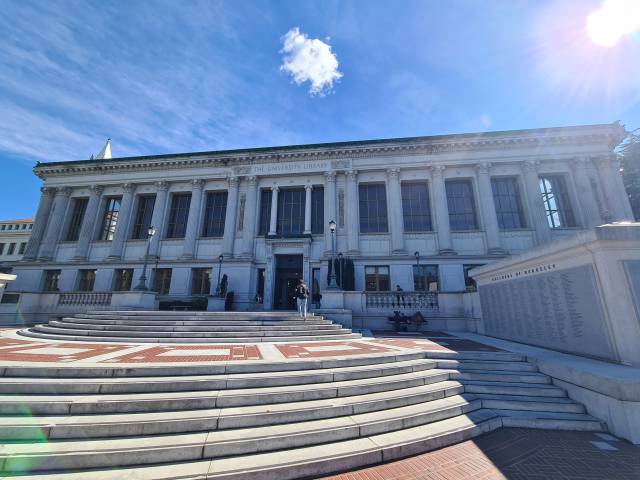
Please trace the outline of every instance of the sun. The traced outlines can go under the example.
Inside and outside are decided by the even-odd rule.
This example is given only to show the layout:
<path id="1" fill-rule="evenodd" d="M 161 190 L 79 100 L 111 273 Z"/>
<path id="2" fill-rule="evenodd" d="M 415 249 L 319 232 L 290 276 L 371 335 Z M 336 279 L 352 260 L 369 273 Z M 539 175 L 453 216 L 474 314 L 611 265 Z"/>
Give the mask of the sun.
<path id="1" fill-rule="evenodd" d="M 605 47 L 614 47 L 620 40 L 624 36 L 632 33 L 640 28 L 640 0 L 606 0 L 601 7 L 590 14 L 587 19 L 587 30 L 592 41 L 596 44 Z"/>

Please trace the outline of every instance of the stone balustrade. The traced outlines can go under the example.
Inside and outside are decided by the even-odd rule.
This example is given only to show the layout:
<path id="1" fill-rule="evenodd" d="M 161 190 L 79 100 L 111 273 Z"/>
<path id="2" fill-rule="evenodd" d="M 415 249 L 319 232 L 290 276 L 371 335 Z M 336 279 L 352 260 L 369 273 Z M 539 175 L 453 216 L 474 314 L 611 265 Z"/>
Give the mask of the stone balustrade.
<path id="1" fill-rule="evenodd" d="M 409 310 L 416 311 L 439 312 L 438 296 L 438 292 L 410 291 L 382 291 L 380 292 L 364 292 L 365 298 L 365 304 L 367 309 Z"/>
<path id="2" fill-rule="evenodd" d="M 112 297 L 112 293 L 108 292 L 72 292 L 68 293 L 63 293 L 59 294 L 58 303 L 59 306 L 103 306 L 111 304 Z"/>

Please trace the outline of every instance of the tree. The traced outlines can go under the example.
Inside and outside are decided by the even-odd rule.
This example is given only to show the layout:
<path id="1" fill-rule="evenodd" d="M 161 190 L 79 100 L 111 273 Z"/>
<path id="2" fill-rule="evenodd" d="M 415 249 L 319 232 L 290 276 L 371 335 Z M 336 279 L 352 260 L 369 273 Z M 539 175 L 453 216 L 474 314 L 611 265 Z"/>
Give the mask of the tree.
<path id="1" fill-rule="evenodd" d="M 619 154 L 621 162 L 623 182 L 630 201 L 631 206 L 636 220 L 640 221 L 640 128 L 632 131 L 621 145 L 619 149 Z"/>

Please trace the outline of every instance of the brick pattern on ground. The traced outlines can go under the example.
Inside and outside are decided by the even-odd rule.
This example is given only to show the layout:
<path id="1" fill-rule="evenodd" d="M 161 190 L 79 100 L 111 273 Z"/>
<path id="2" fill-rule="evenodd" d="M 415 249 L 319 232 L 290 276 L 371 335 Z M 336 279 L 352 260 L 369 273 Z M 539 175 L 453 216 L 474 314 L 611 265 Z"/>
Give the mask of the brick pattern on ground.
<path id="1" fill-rule="evenodd" d="M 280 345 L 276 345 L 277 349 L 287 358 L 317 358 L 335 356 L 341 356 L 362 355 L 376 353 L 385 353 L 392 350 L 367 342 L 346 341 L 342 342 L 331 342 L 291 343 Z"/>
<path id="2" fill-rule="evenodd" d="M 181 346 L 153 347 L 136 352 L 123 355 L 113 359 L 103 360 L 112 364 L 114 361 L 125 363 L 148 363 L 167 362 L 171 363 L 190 362 L 210 362 L 240 360 L 260 360 L 263 358 L 257 345 L 223 345 L 214 344 L 207 346 Z"/>
<path id="3" fill-rule="evenodd" d="M 531 429 L 501 429 L 472 440 L 402 460 L 327 477 L 323 480 L 502 480 L 640 480 L 640 446 L 635 446 L 623 440 L 605 441 L 597 434 L 586 432 L 554 431 Z M 604 442 L 616 450 L 598 448 L 591 442 Z"/>

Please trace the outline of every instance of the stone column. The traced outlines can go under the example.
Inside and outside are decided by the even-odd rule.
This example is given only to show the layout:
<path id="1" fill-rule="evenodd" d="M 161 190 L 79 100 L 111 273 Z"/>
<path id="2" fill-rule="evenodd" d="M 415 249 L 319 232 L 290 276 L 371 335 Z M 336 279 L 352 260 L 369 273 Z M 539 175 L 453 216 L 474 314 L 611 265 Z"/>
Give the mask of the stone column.
<path id="1" fill-rule="evenodd" d="M 392 255 L 402 255 L 406 254 L 404 242 L 404 223 L 402 207 L 402 197 L 400 179 L 400 168 L 391 168 L 387 170 L 388 179 L 387 183 L 389 192 L 388 194 L 389 202 L 388 211 L 390 215 L 390 220 L 389 224 L 391 237 L 391 251 Z"/>
<path id="2" fill-rule="evenodd" d="M 239 181 L 238 177 L 228 177 L 228 192 L 224 232 L 222 244 L 222 254 L 227 258 L 233 257 L 233 251 L 235 236 L 238 201 Z"/>
<path id="3" fill-rule="evenodd" d="M 100 185 L 92 185 L 90 188 L 90 195 L 82 222 L 81 228 L 79 233 L 78 240 L 74 257 L 75 260 L 85 260 L 88 255 L 89 246 L 93 238 L 96 222 L 99 216 L 99 208 L 101 204 L 102 194 L 104 187 Z"/>
<path id="4" fill-rule="evenodd" d="M 501 245 L 499 230 L 493 193 L 490 176 L 490 170 L 491 164 L 488 162 L 477 164 L 477 175 L 480 205 L 484 222 L 484 226 L 487 243 L 487 250 L 488 254 L 504 254 L 505 252 Z"/>
<path id="5" fill-rule="evenodd" d="M 275 236 L 277 233 L 277 222 L 278 200 L 278 195 L 279 189 L 277 185 L 272 188 L 272 196 L 270 218 L 270 223 L 268 235 L 271 236 Z"/>
<path id="6" fill-rule="evenodd" d="M 128 183 L 123 185 L 123 195 L 117 221 L 116 228 L 110 251 L 108 258 L 116 260 L 122 258 L 124 245 L 129 230 L 130 218 L 136 185 L 134 184 Z"/>
<path id="7" fill-rule="evenodd" d="M 165 181 L 159 181 L 154 184 L 157 189 L 152 217 L 151 224 L 155 229 L 156 233 L 152 238 L 150 242 L 149 255 L 151 257 L 158 257 L 159 253 L 159 243 L 164 234 L 166 207 L 168 193 L 169 183 Z"/>
<path id="8" fill-rule="evenodd" d="M 355 255 L 359 254 L 359 215 L 358 196 L 357 171 L 352 170 L 346 172 L 345 209 L 345 225 L 347 232 L 347 255 Z"/>
<path id="9" fill-rule="evenodd" d="M 534 161 L 527 161 L 523 163 L 524 180 L 528 203 L 529 215 L 532 226 L 535 230 L 536 234 L 537 244 L 543 244 L 551 241 L 551 234 L 550 229 L 546 215 L 542 194 L 540 190 L 538 170 L 538 162 Z"/>
<path id="10" fill-rule="evenodd" d="M 252 258 L 254 255 L 254 244 L 256 225 L 256 216 L 258 197 L 258 180 L 256 176 L 251 176 L 247 178 L 247 190 L 245 204 L 244 227 L 242 253 L 243 256 Z"/>
<path id="11" fill-rule="evenodd" d="M 329 222 L 333 220 L 338 223 L 336 204 L 336 200 L 337 196 L 336 191 L 336 173 L 332 171 L 324 173 L 325 182 L 324 195 L 324 223 L 323 227 L 325 236 L 325 246 L 324 250 L 325 254 L 329 254 L 332 250 L 331 237 L 331 233 L 328 226 Z"/>
<path id="12" fill-rule="evenodd" d="M 199 234 L 199 226 L 201 209 L 202 203 L 203 189 L 205 182 L 200 179 L 195 179 L 191 181 L 191 198 L 186 230 L 183 246 L 183 252 L 180 258 L 187 259 L 194 258 L 195 254 L 196 241 Z"/>
<path id="13" fill-rule="evenodd" d="M 66 210 L 69 202 L 69 198 L 71 191 L 71 187 L 62 187 L 56 189 L 55 198 L 54 198 L 49 222 L 44 237 L 42 248 L 39 256 L 39 260 L 47 261 L 52 259 L 54 254 L 55 248 L 60 236 L 60 232 Z"/>
<path id="14" fill-rule="evenodd" d="M 305 185 L 305 192 L 306 193 L 305 200 L 305 209 L 304 230 L 303 234 L 307 235 L 311 235 L 312 231 L 311 221 L 312 211 L 312 185 Z"/>
<path id="15" fill-rule="evenodd" d="M 23 260 L 30 261 L 37 259 L 39 249 L 45 232 L 53 200 L 55 193 L 55 189 L 50 187 L 41 187 L 41 196 L 31 235 L 28 242 L 23 259 Z"/>
<path id="16" fill-rule="evenodd" d="M 572 170 L 577 189 L 578 196 L 578 200 L 580 204 L 584 219 L 583 220 L 585 226 L 591 228 L 605 223 L 600 214 L 600 210 L 589 176 L 588 169 L 591 161 L 587 158 L 577 158 L 572 163 Z"/>
<path id="17" fill-rule="evenodd" d="M 432 178 L 433 200 L 436 224 L 438 243 L 439 255 L 451 255 L 456 254 L 452 247 L 450 225 L 447 198 L 444 176 L 445 166 L 441 165 L 437 165 L 432 168 Z"/>
<path id="18" fill-rule="evenodd" d="M 619 161 L 614 155 L 597 159 L 597 164 L 608 206 L 613 221 L 633 221 L 634 217 L 626 191 L 619 170 Z"/>

